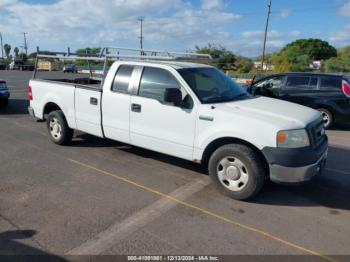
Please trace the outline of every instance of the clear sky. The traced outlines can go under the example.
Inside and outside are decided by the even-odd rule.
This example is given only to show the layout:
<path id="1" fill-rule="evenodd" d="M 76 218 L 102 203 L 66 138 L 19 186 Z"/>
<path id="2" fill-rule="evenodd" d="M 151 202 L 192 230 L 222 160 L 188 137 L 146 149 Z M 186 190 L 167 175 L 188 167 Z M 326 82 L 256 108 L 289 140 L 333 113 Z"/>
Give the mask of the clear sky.
<path id="1" fill-rule="evenodd" d="M 194 49 L 195 45 L 203 46 L 208 43 L 220 44 L 239 54 L 251 57 L 257 56 L 261 53 L 264 27 L 266 18 L 268 0 L 0 0 L 0 31 L 3 35 L 4 43 L 9 43 L 13 46 L 23 47 L 23 32 L 27 32 L 29 51 L 33 51 L 37 45 L 43 50 L 62 50 L 69 46 L 74 50 L 78 48 L 90 46 L 118 46 L 139 47 L 139 27 L 138 16 L 144 16 L 144 44 L 145 48 L 157 48 L 182 51 Z M 278 50 L 289 42 L 299 38 L 320 38 L 328 41 L 336 47 L 350 45 L 350 0 L 272 0 L 272 11 L 269 29 L 267 48 L 269 52 Z"/>

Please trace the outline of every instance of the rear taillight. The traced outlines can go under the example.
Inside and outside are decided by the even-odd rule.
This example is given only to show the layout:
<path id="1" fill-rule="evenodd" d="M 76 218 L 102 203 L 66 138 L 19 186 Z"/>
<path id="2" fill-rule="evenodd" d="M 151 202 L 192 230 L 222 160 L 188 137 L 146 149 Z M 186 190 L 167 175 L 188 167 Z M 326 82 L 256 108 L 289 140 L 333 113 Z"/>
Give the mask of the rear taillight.
<path id="1" fill-rule="evenodd" d="M 33 99 L 32 88 L 29 84 L 28 89 L 28 97 L 31 102 Z"/>
<path id="2" fill-rule="evenodd" d="M 347 81 L 343 81 L 342 88 L 344 94 L 348 97 L 350 97 L 350 86 L 348 82 Z"/>

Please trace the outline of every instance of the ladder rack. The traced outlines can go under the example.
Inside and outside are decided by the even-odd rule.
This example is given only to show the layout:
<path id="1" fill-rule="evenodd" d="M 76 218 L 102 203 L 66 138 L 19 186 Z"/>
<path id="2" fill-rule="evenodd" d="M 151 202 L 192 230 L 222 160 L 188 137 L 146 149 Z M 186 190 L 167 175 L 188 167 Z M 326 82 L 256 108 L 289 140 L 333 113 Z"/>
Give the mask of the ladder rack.
<path id="1" fill-rule="evenodd" d="M 35 68 L 33 78 L 36 76 L 38 59 L 44 58 L 57 59 L 63 61 L 70 61 L 83 60 L 87 61 L 89 66 L 90 76 L 92 76 L 92 71 L 89 63 L 93 61 L 98 62 L 104 62 L 103 71 L 103 75 L 105 75 L 107 67 L 109 61 L 127 60 L 136 61 L 167 61 L 190 62 L 199 62 L 206 63 L 213 62 L 213 58 L 208 54 L 202 54 L 191 52 L 178 52 L 163 50 L 147 49 L 143 49 L 120 47 L 106 47 L 102 48 L 99 54 L 93 54 L 75 53 L 71 52 L 69 46 L 66 52 L 40 51 L 38 46 L 37 48 L 37 55 L 35 63 Z"/>

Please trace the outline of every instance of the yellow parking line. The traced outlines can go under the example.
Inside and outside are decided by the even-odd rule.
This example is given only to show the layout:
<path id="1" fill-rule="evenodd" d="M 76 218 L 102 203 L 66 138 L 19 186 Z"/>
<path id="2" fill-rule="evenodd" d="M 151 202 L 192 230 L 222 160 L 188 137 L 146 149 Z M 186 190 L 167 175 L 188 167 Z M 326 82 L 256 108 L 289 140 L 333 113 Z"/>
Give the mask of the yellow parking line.
<path id="1" fill-rule="evenodd" d="M 156 190 L 143 185 L 137 183 L 124 177 L 119 176 L 84 163 L 78 161 L 73 159 L 67 159 L 71 162 L 76 164 L 87 168 L 92 169 L 100 173 L 117 179 L 125 182 L 134 186 L 168 199 L 169 199 L 179 204 L 198 211 L 212 217 L 225 222 L 246 230 L 266 237 L 294 248 L 315 256 L 320 257 L 328 261 L 337 262 L 337 260 L 317 252 L 293 243 L 276 236 L 264 231 L 238 222 L 233 220 L 214 213 L 208 210 L 194 205 L 185 201 L 176 198 Z"/>

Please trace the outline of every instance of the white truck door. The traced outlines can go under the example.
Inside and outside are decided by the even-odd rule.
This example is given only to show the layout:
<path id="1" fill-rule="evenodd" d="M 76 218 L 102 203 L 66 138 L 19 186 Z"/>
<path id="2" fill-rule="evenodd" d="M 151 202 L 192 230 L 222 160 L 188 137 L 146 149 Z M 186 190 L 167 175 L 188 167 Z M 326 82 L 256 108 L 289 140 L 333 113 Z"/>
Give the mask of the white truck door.
<path id="1" fill-rule="evenodd" d="M 130 132 L 129 128 L 130 120 L 130 95 L 132 87 L 132 83 L 133 75 L 137 72 L 134 72 L 134 66 L 130 65 L 126 65 L 122 64 L 117 68 L 115 76 L 110 81 L 106 81 L 104 87 L 102 108 L 103 116 L 103 124 L 104 132 L 106 137 L 111 139 L 127 143 L 130 143 Z"/>
<path id="2" fill-rule="evenodd" d="M 100 110 L 101 90 L 91 88 L 82 86 L 76 86 L 75 91 L 75 114 L 77 129 L 82 131 L 96 136 L 103 137 L 101 125 L 101 112 Z"/>
<path id="3" fill-rule="evenodd" d="M 131 143 L 138 146 L 186 159 L 192 160 L 193 152 L 193 146 L 195 130 L 196 110 L 196 106 L 191 98 L 180 84 L 172 73 L 164 69 L 152 67 L 144 67 L 139 86 L 138 95 L 131 96 L 130 117 L 130 131 Z M 164 97 L 166 89 L 175 89 L 181 90 L 183 99 L 192 101 L 193 107 L 190 109 L 185 109 L 170 103 L 166 103 Z"/>

